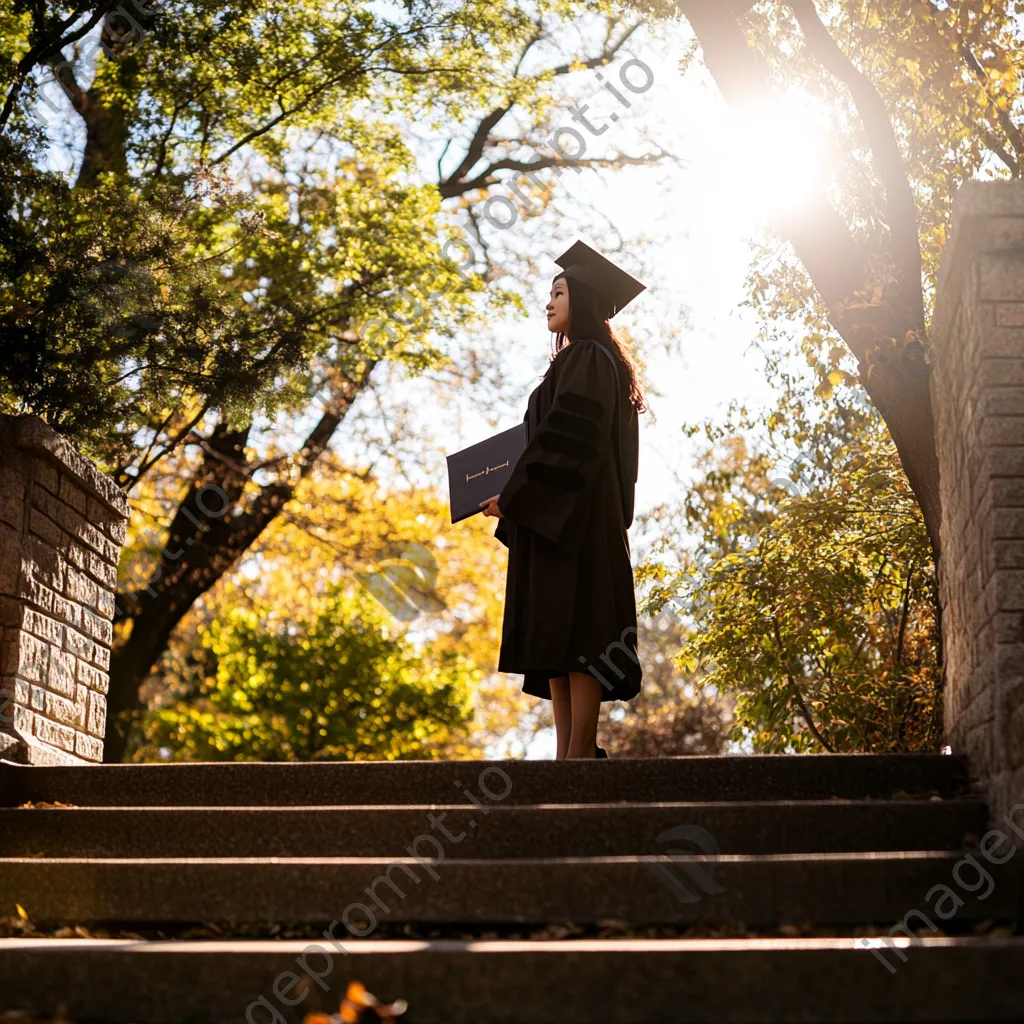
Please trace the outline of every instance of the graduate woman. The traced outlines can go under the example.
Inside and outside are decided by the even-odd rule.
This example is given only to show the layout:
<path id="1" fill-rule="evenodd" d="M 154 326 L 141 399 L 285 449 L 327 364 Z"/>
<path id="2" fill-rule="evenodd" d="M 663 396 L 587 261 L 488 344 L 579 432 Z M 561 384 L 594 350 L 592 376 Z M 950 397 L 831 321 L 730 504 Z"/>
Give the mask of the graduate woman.
<path id="1" fill-rule="evenodd" d="M 530 395 L 525 416 L 529 440 L 501 493 L 481 503 L 485 514 L 499 519 L 494 535 L 510 549 L 498 671 L 524 674 L 523 692 L 552 701 L 557 738 L 556 759 L 607 756 L 595 741 L 601 702 L 632 699 L 640 692 L 642 672 L 637 654 L 636 606 L 627 530 L 632 522 L 638 462 L 638 413 L 646 411 L 633 359 L 607 322 L 645 287 L 585 244 L 578 241 L 555 262 L 563 269 L 554 279 L 547 308 L 548 329 L 556 334 L 555 351 L 544 377 Z"/>

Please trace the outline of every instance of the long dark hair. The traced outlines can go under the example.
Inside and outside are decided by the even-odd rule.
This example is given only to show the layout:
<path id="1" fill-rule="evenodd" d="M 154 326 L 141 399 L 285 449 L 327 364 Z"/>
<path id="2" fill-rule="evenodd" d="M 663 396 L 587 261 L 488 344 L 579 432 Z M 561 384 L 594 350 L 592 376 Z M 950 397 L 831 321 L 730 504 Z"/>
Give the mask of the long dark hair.
<path id="1" fill-rule="evenodd" d="M 643 392 L 640 385 L 637 365 L 627 342 L 615 333 L 608 320 L 601 315 L 597 294 L 587 284 L 558 275 L 552 280 L 565 280 L 568 289 L 570 318 L 568 337 L 560 331 L 556 337 L 552 360 L 571 342 L 580 338 L 588 338 L 603 342 L 616 353 L 626 367 L 630 378 L 630 400 L 640 414 L 647 411 Z"/>

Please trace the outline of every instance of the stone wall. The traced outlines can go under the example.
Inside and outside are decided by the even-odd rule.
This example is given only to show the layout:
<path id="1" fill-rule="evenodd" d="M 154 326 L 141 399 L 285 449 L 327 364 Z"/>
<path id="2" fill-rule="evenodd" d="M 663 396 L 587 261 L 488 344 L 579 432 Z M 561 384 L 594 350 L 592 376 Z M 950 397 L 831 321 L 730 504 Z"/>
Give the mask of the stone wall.
<path id="1" fill-rule="evenodd" d="M 934 357 L 931 385 L 940 468 L 942 505 L 940 579 L 945 655 L 945 728 L 953 753 L 967 755 L 974 773 L 984 782 L 992 812 L 999 818 L 1014 804 L 1024 802 L 1024 183 L 993 182 L 964 184 L 956 198 L 951 235 L 944 254 L 931 339 Z"/>
<path id="2" fill-rule="evenodd" d="M 36 764 L 73 764 L 102 761 L 117 566 L 126 531 L 129 505 L 118 487 L 39 418 L 27 416 L 0 416 L 0 757 Z"/>

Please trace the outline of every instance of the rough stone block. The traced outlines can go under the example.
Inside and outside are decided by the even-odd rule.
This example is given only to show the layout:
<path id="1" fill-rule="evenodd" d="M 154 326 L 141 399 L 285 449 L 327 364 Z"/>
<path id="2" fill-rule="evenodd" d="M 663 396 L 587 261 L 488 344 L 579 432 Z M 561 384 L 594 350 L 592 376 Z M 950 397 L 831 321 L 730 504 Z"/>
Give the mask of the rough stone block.
<path id="1" fill-rule="evenodd" d="M 982 406 L 984 415 L 989 416 L 1007 416 L 1024 415 L 1024 388 L 1018 387 L 1000 387 L 986 390 L 982 396 L 983 402 Z"/>
<path id="2" fill-rule="evenodd" d="M 59 499 L 35 482 L 29 490 L 32 508 L 40 511 L 53 521 L 59 523 L 62 509 L 66 507 Z"/>
<path id="3" fill-rule="evenodd" d="M 29 576 L 21 579 L 18 596 L 24 601 L 48 614 L 54 614 L 55 592 L 34 576 Z"/>
<path id="4" fill-rule="evenodd" d="M 994 640 L 998 643 L 1024 643 L 1024 614 L 1013 612 L 999 612 L 993 618 Z"/>
<path id="5" fill-rule="evenodd" d="M 82 733 L 76 733 L 75 740 L 75 753 L 79 756 L 89 761 L 96 763 L 102 763 L 103 757 L 103 742 L 100 740 Z"/>
<path id="6" fill-rule="evenodd" d="M 91 661 L 94 644 L 92 640 L 86 637 L 77 630 L 70 626 L 63 626 L 64 641 L 64 649 L 78 659 Z"/>
<path id="7" fill-rule="evenodd" d="M 60 481 L 59 498 L 64 502 L 71 506 L 84 515 L 87 509 L 87 497 L 85 491 L 72 479 L 63 474 Z"/>
<path id="8" fill-rule="evenodd" d="M 90 690 L 88 695 L 86 721 L 86 729 L 87 733 L 98 738 L 102 739 L 105 733 L 106 719 L 106 698 Z"/>
<path id="9" fill-rule="evenodd" d="M 997 326 L 1008 327 L 1024 327 L 1024 303 L 1017 302 L 996 303 L 995 310 L 995 321 Z"/>
<path id="10" fill-rule="evenodd" d="M 1014 416 L 992 416 L 984 420 L 980 433 L 980 443 L 984 446 L 1024 446 L 1024 417 Z"/>
<path id="11" fill-rule="evenodd" d="M 67 697 L 73 697 L 75 692 L 75 672 L 76 660 L 74 656 L 56 646 L 50 645 L 47 649 L 47 659 L 44 681 L 49 688 Z"/>
<path id="12" fill-rule="evenodd" d="M 63 597 L 55 595 L 52 610 L 54 617 L 67 624 L 77 628 L 81 627 L 82 619 L 82 607 L 74 602 Z"/>
<path id="13" fill-rule="evenodd" d="M 110 621 L 102 618 L 87 609 L 82 608 L 82 626 L 84 631 L 94 640 L 108 647 L 112 644 L 112 627 Z"/>
<path id="14" fill-rule="evenodd" d="M 66 566 L 66 583 L 64 592 L 66 597 L 77 604 L 91 607 L 95 606 L 97 587 L 96 583 L 87 576 L 70 566 Z"/>
<path id="15" fill-rule="evenodd" d="M 995 507 L 1024 507 L 1024 478 L 996 478 L 989 481 L 989 492 L 991 505 Z"/>
<path id="16" fill-rule="evenodd" d="M 45 708 L 46 698 L 48 691 L 41 685 L 29 684 L 29 698 L 25 706 L 30 708 L 36 712 L 43 712 Z"/>
<path id="17" fill-rule="evenodd" d="M 92 657 L 92 663 L 105 672 L 109 671 L 110 663 L 110 652 L 108 648 L 104 647 L 99 644 L 95 644 L 93 648 Z"/>
<path id="18" fill-rule="evenodd" d="M 993 540 L 998 539 L 1024 539 L 1024 509 L 993 509 L 988 518 L 991 530 L 990 536 Z"/>
<path id="19" fill-rule="evenodd" d="M 43 682 L 48 648 L 46 644 L 27 633 L 19 632 L 6 642 L 4 651 L 3 670 L 4 675 L 18 675 L 32 682 Z"/>
<path id="20" fill-rule="evenodd" d="M 14 677 L 7 677 L 0 684 L 0 726 L 9 727 L 13 725 L 13 707 L 15 703 L 25 706 L 30 706 L 32 686 L 25 680 Z"/>
<path id="21" fill-rule="evenodd" d="M 13 715 L 12 730 L 13 732 L 26 737 L 34 735 L 34 729 L 35 713 L 28 707 L 19 703 L 13 709 Z"/>
<path id="22" fill-rule="evenodd" d="M 62 529 L 80 542 L 102 556 L 110 564 L 116 565 L 119 558 L 120 550 L 119 546 L 86 521 L 84 517 L 69 506 L 61 505 L 58 515 L 58 521 Z"/>
<path id="23" fill-rule="evenodd" d="M 63 643 L 64 633 L 64 626 L 51 617 L 26 607 L 23 612 L 22 627 L 40 640 L 59 645 Z"/>
<path id="24" fill-rule="evenodd" d="M 44 714 L 48 720 L 75 729 L 81 729 L 85 713 L 85 707 L 79 705 L 73 700 L 58 695 L 46 690 L 45 697 Z"/>
<path id="25" fill-rule="evenodd" d="M 22 495 L 0 490 L 0 522 L 5 523 L 20 534 L 23 529 L 25 504 Z"/>
<path id="26" fill-rule="evenodd" d="M 35 715 L 35 736 L 44 743 L 71 752 L 75 750 L 75 730 L 70 727 L 50 721 L 41 715 Z"/>
<path id="27" fill-rule="evenodd" d="M 993 568 L 1024 568 L 1024 540 L 1009 540 L 999 539 L 992 542 Z"/>
<path id="28" fill-rule="evenodd" d="M 981 361 L 974 374 L 973 381 L 974 387 L 981 389 L 993 387 L 1024 384 L 1024 358 L 1010 358 L 989 358 Z M 959 401 L 950 401 L 954 408 L 959 405 Z"/>
<path id="29" fill-rule="evenodd" d="M 1017 328 L 1000 327 L 996 326 L 979 332 L 977 347 L 978 354 L 983 358 L 1009 359 L 1024 357 L 1024 330 Z"/>
<path id="30" fill-rule="evenodd" d="M 69 506 L 62 504 L 58 507 L 57 514 L 58 522 L 62 528 L 74 537 L 84 540 L 86 530 L 90 527 L 86 519 Z"/>
<path id="31" fill-rule="evenodd" d="M 31 509 L 29 523 L 30 531 L 44 541 L 55 551 L 64 552 L 67 547 L 67 537 L 56 523 L 52 521 L 37 509 Z"/>
<path id="32" fill-rule="evenodd" d="M 101 693 L 105 693 L 107 689 L 107 682 L 108 678 L 105 672 L 82 661 L 77 661 L 77 678 L 80 684 Z"/>
<path id="33" fill-rule="evenodd" d="M 1001 569 L 993 573 L 990 585 L 986 591 L 988 599 L 987 605 L 989 612 L 993 615 L 1001 611 L 1024 611 L 1024 570 L 1014 569 Z"/>
<path id="34" fill-rule="evenodd" d="M 25 737 L 26 752 L 24 761 L 30 764 L 45 766 L 75 766 L 88 763 L 73 753 L 34 738 Z"/>
<path id="35" fill-rule="evenodd" d="M 101 503 L 89 498 L 86 514 L 88 521 L 104 533 L 119 546 L 123 546 L 126 538 L 127 524 L 127 517 L 113 512 Z"/>
<path id="36" fill-rule="evenodd" d="M 58 494 L 60 477 L 59 471 L 45 459 L 36 457 L 33 461 L 33 470 L 34 482 L 39 484 L 54 495 Z"/>
<path id="37" fill-rule="evenodd" d="M 104 529 L 107 534 L 118 547 L 122 547 L 125 543 L 127 535 L 127 519 L 118 519 L 104 525 Z"/>
<path id="38" fill-rule="evenodd" d="M 1016 643 L 991 643 L 991 651 L 995 666 L 1001 677 L 1020 672 L 1024 677 L 1024 642 Z"/>
<path id="39" fill-rule="evenodd" d="M 66 563 L 60 553 L 38 537 L 31 535 L 24 539 L 22 547 L 22 568 L 23 576 L 30 576 L 40 581 L 56 593 L 61 593 L 65 585 L 65 569 Z"/>
<path id="40" fill-rule="evenodd" d="M 97 598 L 95 606 L 97 613 L 102 617 L 108 620 L 112 621 L 116 610 L 116 605 L 113 593 L 101 587 L 97 589 Z"/>
<path id="41" fill-rule="evenodd" d="M 117 589 L 117 574 L 116 565 L 108 563 L 101 557 L 93 552 L 88 552 L 88 573 L 102 585 L 111 590 Z"/>
<path id="42" fill-rule="evenodd" d="M 20 534 L 6 524 L 0 523 L 0 594 L 9 595 L 14 595 L 18 593 L 22 563 L 21 552 L 21 539 Z"/>
<path id="43" fill-rule="evenodd" d="M 68 547 L 66 555 L 68 562 L 77 569 L 84 572 L 88 570 L 88 556 L 89 552 L 83 547 L 77 543 L 71 542 Z"/>

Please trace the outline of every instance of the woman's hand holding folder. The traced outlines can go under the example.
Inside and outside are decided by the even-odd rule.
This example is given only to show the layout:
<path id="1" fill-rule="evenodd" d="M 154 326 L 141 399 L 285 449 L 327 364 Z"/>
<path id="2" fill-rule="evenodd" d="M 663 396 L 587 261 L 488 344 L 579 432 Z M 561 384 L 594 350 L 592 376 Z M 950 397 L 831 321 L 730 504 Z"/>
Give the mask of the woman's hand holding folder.
<path id="1" fill-rule="evenodd" d="M 501 496 L 497 494 L 479 503 L 480 507 L 484 509 L 484 516 L 493 516 L 500 519 L 504 517 L 497 504 L 498 498 Z"/>

